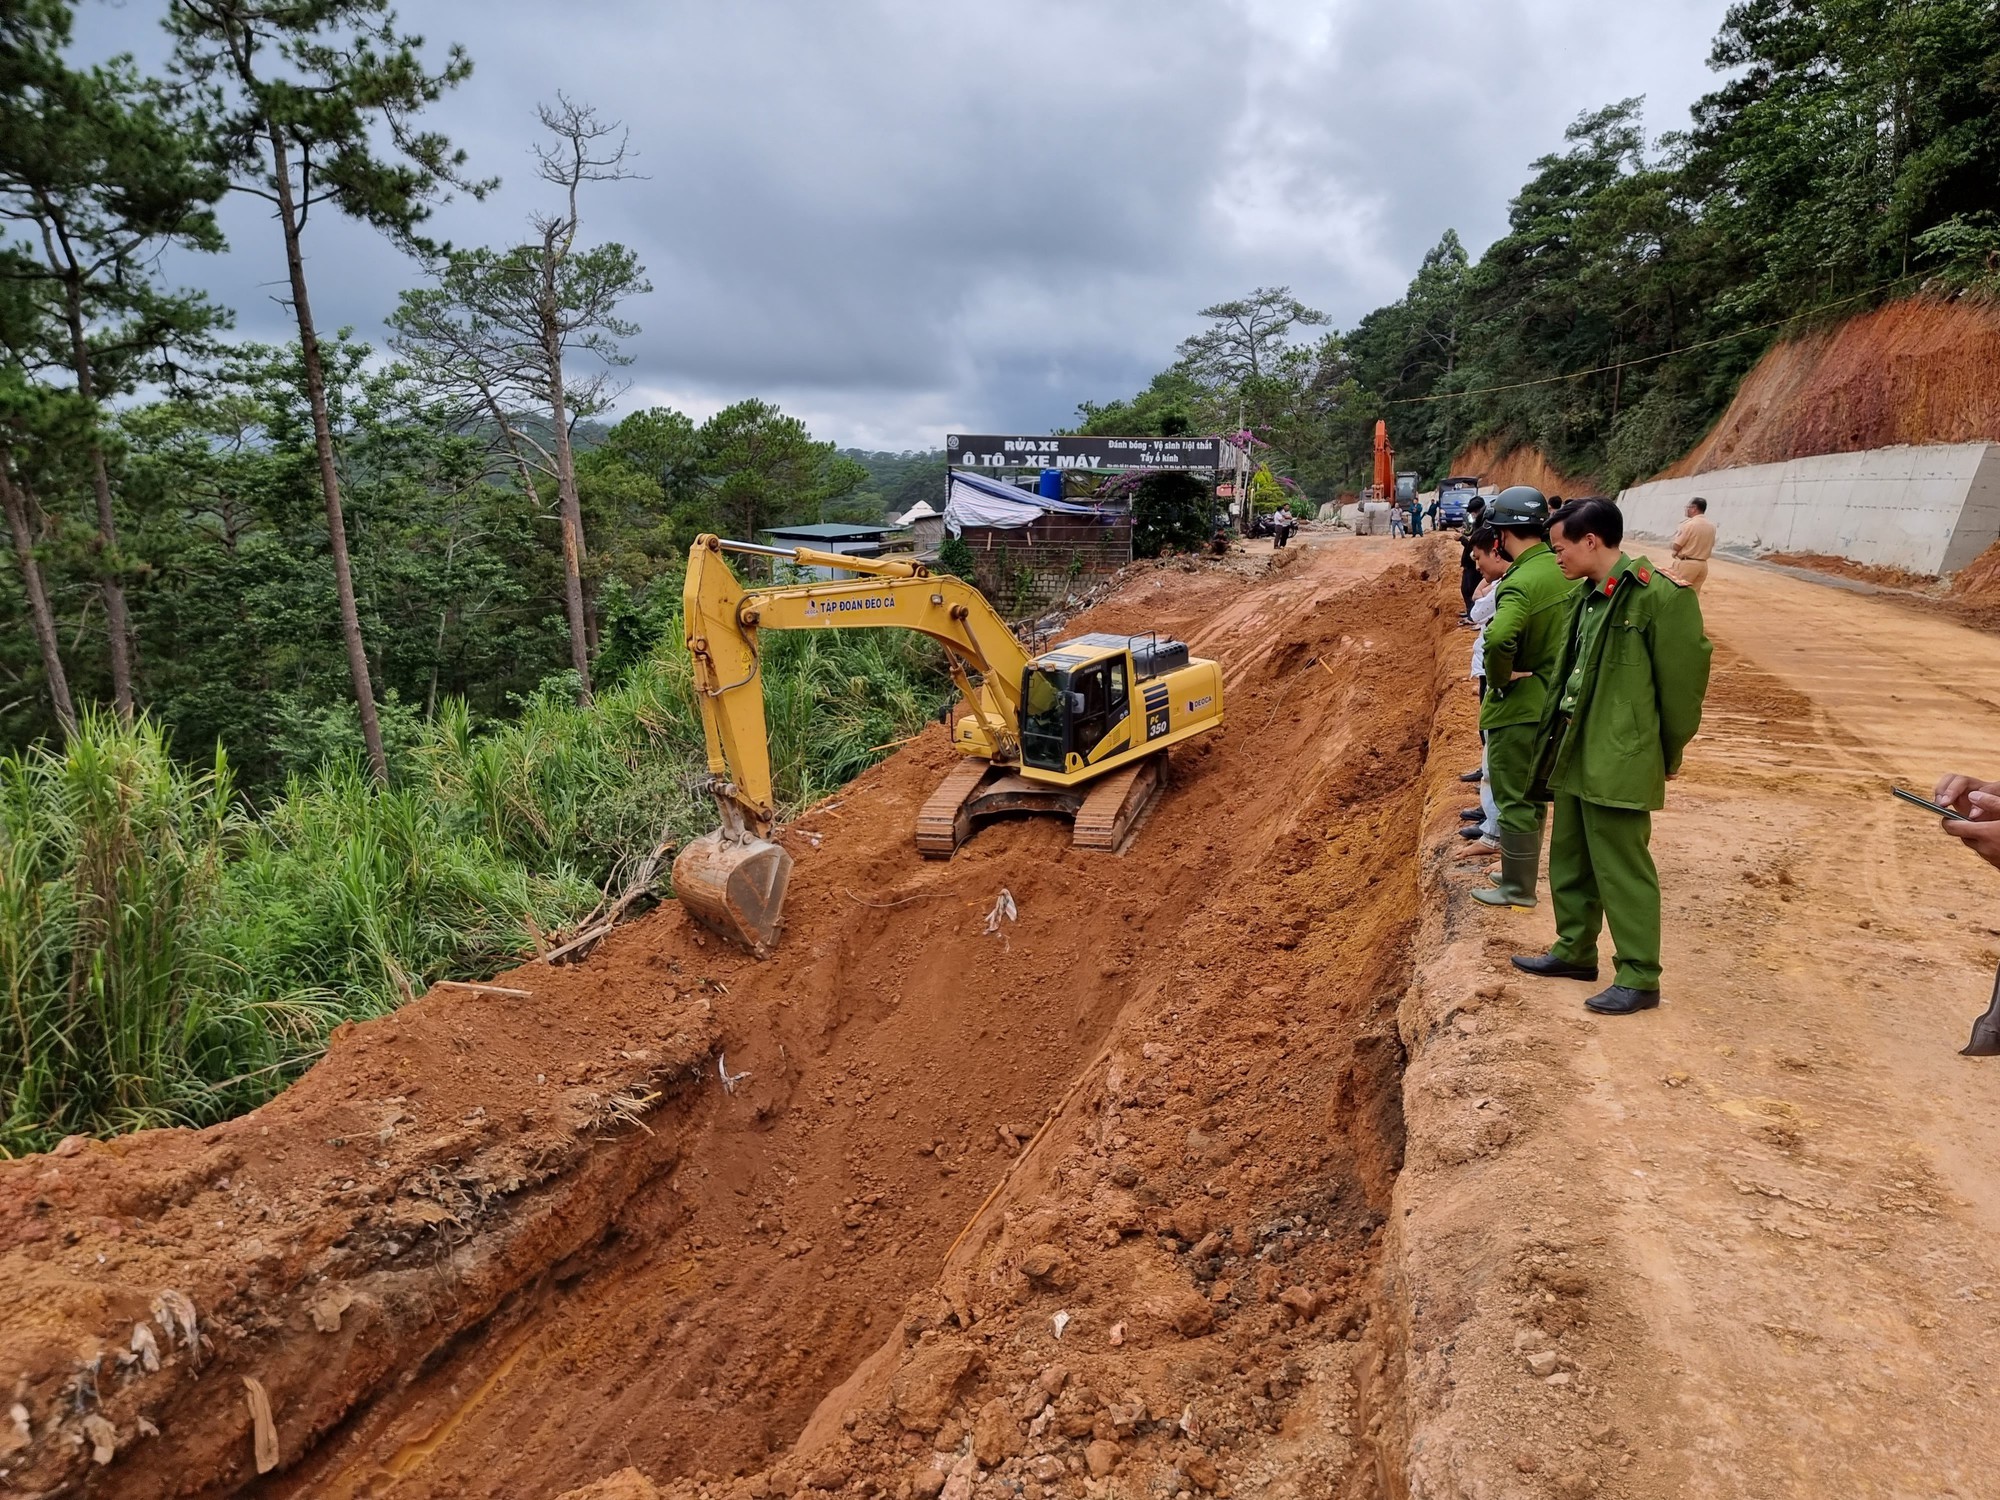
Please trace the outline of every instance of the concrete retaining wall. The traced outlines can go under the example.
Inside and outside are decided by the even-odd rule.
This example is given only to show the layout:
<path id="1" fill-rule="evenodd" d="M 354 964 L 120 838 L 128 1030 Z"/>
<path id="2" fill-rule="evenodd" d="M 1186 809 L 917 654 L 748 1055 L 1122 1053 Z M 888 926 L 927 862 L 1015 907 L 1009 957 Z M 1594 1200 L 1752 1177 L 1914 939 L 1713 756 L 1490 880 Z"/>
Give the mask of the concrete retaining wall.
<path id="1" fill-rule="evenodd" d="M 2000 444 L 1968 443 L 1895 447 L 1727 469 L 1630 487 L 1619 499 L 1629 530 L 1645 536 L 1670 536 L 1680 522 L 1688 499 L 1704 496 L 1722 549 L 1821 553 L 1928 574 L 1946 574 L 1963 567 L 2000 536 Z"/>

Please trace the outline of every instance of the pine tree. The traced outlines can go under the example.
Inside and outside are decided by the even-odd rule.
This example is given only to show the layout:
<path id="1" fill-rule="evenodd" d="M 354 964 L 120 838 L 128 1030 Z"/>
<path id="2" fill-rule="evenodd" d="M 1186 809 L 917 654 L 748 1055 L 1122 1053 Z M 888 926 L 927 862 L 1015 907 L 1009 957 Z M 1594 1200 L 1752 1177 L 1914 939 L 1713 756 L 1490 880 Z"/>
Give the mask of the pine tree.
<path id="1" fill-rule="evenodd" d="M 311 311 L 301 243 L 312 208 L 325 203 L 414 247 L 423 247 L 417 228 L 454 185 L 480 196 L 492 185 L 463 178 L 464 156 L 440 133 L 417 130 L 414 116 L 471 74 L 470 58 L 453 44 L 442 67 L 432 72 L 420 56 L 423 38 L 400 32 L 386 0 L 173 0 L 168 20 L 177 72 L 206 91 L 209 122 L 233 188 L 272 203 L 280 227 L 304 363 L 344 642 L 369 761 L 378 781 L 389 777 L 353 579 L 327 404 L 320 342 Z M 394 150 L 383 154 L 376 141 L 385 130 Z"/>
<path id="2" fill-rule="evenodd" d="M 535 471 L 554 481 L 562 536 L 566 611 L 580 704 L 590 703 L 595 629 L 583 582 L 586 548 L 572 437 L 573 423 L 602 411 L 618 393 L 609 371 L 630 362 L 618 342 L 638 331 L 616 311 L 625 300 L 652 290 L 633 251 L 618 243 L 579 247 L 581 184 L 630 178 L 623 127 L 560 95 L 537 112 L 553 143 L 535 148 L 540 176 L 564 194 L 561 210 L 534 216 L 535 240 L 507 251 L 473 250 L 442 256 L 433 267 L 437 286 L 405 292 L 390 325 L 397 331 L 392 345 L 448 398 L 491 423 L 531 502 L 537 501 Z M 569 363 L 574 354 L 587 355 L 602 367 L 582 376 Z"/>
<path id="3" fill-rule="evenodd" d="M 52 315 L 51 361 L 64 370 L 91 421 L 83 436 L 95 509 L 96 563 L 106 614 L 110 673 L 117 710 L 129 722 L 135 706 L 133 654 L 110 469 L 101 435 L 102 403 L 170 367 L 177 354 L 197 345 L 227 316 L 196 294 L 165 292 L 151 279 L 150 266 L 169 244 L 212 251 L 223 247 L 211 210 L 224 189 L 220 177 L 198 158 L 199 136 L 166 85 L 138 76 L 128 57 L 86 71 L 70 68 L 62 57 L 71 35 L 72 8 L 59 0 L 30 0 L 9 16 L 0 45 L 0 216 L 33 248 L 35 258 L 10 257 L 8 269 Z"/>

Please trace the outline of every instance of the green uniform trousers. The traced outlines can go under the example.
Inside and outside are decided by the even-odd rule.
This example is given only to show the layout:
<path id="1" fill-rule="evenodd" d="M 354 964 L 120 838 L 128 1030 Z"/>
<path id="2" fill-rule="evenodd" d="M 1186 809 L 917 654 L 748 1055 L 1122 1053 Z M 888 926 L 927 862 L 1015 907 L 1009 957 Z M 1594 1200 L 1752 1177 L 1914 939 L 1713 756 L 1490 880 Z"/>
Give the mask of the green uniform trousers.
<path id="1" fill-rule="evenodd" d="M 1500 726 L 1487 730 L 1487 774 L 1496 809 L 1499 831 L 1520 834 L 1539 833 L 1541 818 L 1540 806 L 1529 796 L 1542 743 L 1535 723 Z"/>
<path id="2" fill-rule="evenodd" d="M 1647 811 L 1610 807 L 1558 792 L 1554 797 L 1547 871 L 1558 935 L 1550 954 L 1569 963 L 1595 964 L 1599 930 L 1607 918 L 1615 949 L 1615 983 L 1639 990 L 1658 990 L 1661 976 L 1661 895 L 1657 872 L 1649 848 L 1651 814 Z"/>

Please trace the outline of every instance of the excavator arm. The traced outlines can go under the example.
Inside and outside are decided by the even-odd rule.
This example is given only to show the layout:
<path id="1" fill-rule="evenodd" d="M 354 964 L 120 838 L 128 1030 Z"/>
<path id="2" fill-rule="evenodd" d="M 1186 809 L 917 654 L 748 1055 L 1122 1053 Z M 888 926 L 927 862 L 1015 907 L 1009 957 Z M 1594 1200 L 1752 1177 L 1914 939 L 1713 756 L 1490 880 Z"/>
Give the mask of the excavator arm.
<path id="1" fill-rule="evenodd" d="M 675 862 L 675 890 L 699 918 L 762 953 L 772 945 L 789 873 L 790 855 L 768 840 L 776 817 L 758 645 L 761 631 L 884 627 L 916 630 L 944 646 L 954 679 L 972 711 L 957 722 L 954 739 L 961 751 L 1004 765 L 1018 760 L 1019 695 L 1030 657 L 982 595 L 970 585 L 910 561 L 866 559 L 809 549 L 778 549 L 702 535 L 691 549 L 684 588 L 684 624 L 707 751 L 711 789 L 721 813 L 722 829 L 690 844 Z M 723 555 L 732 552 L 848 571 L 862 576 L 744 589 Z"/>

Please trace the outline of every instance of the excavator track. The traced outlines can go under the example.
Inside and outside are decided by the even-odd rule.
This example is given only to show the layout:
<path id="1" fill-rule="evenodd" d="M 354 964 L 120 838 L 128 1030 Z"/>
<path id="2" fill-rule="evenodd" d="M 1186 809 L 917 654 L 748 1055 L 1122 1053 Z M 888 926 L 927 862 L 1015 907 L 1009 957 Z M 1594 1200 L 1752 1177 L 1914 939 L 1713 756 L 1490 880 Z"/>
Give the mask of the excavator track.
<path id="1" fill-rule="evenodd" d="M 1074 820 L 1072 842 L 1075 847 L 1112 852 L 1120 850 L 1132 831 L 1156 799 L 1166 782 L 1167 754 L 1161 751 L 1092 785 Z"/>
<path id="2" fill-rule="evenodd" d="M 1117 853 L 1158 795 L 1166 780 L 1167 753 L 1160 752 L 1084 787 L 1060 787 L 1032 781 L 982 760 L 969 760 L 957 767 L 926 801 L 918 814 L 915 841 L 920 852 L 928 858 L 949 858 L 983 818 L 1011 812 L 1052 813 L 1073 818 L 1073 846 Z"/>
<path id="3" fill-rule="evenodd" d="M 972 831 L 973 819 L 970 803 L 986 779 L 1003 775 L 985 760 L 968 759 L 955 768 L 923 805 L 917 816 L 915 839 L 919 852 L 928 858 L 948 858 Z"/>

